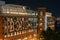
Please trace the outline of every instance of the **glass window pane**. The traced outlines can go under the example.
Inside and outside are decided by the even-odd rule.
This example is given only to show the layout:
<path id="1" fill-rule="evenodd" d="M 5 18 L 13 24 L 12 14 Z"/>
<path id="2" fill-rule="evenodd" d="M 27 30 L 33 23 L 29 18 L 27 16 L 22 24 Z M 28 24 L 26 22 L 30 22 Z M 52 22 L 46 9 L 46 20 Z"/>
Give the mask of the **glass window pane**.
<path id="1" fill-rule="evenodd" d="M 3 7 L 2 13 L 7 13 L 6 9 L 4 8 Z"/>
<path id="2" fill-rule="evenodd" d="M 41 10 L 40 15 L 41 16 L 43 16 L 43 12 Z"/>

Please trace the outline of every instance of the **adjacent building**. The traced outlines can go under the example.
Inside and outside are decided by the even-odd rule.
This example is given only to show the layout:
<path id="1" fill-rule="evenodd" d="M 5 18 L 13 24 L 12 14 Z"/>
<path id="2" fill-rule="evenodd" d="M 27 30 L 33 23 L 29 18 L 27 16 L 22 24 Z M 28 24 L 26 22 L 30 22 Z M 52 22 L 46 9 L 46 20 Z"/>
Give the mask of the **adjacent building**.
<path id="1" fill-rule="evenodd" d="M 52 16 L 52 13 L 48 12 L 46 14 L 46 19 L 45 17 L 46 21 L 45 23 L 47 28 L 48 27 L 49 27 L 53 30 L 55 30 L 55 21 L 56 21 L 55 17 Z"/>
<path id="2" fill-rule="evenodd" d="M 60 17 L 57 17 L 56 20 L 55 27 L 56 25 L 56 30 L 59 31 L 60 29 Z"/>

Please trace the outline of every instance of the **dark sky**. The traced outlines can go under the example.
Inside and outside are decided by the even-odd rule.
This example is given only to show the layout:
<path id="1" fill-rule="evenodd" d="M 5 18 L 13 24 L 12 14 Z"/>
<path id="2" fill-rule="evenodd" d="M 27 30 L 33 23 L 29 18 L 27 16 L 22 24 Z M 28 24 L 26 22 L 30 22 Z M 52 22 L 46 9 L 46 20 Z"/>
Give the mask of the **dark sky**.
<path id="1" fill-rule="evenodd" d="M 48 9 L 46 10 L 52 12 L 54 16 L 59 17 L 60 15 L 60 0 L 5 0 L 7 4 L 8 3 L 13 4 L 23 5 L 31 7 L 31 9 L 35 9 L 34 10 L 38 8 L 39 7 L 46 7 Z"/>

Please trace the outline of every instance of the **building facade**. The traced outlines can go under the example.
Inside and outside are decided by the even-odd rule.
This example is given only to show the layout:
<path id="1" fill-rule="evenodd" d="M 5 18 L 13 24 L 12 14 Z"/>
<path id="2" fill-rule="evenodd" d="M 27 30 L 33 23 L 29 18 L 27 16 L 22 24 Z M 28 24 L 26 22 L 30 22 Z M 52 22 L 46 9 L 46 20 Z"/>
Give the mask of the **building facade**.
<path id="1" fill-rule="evenodd" d="M 3 23 L 3 36 L 2 36 L 3 37 L 3 40 L 40 40 L 45 38 L 41 38 L 41 36 L 40 35 L 42 31 L 44 31 L 47 30 L 47 27 L 53 28 L 54 27 L 54 18 L 52 17 L 52 13 L 46 12 L 46 8 L 39 8 L 38 11 L 30 10 L 29 9 L 26 9 L 27 7 L 26 6 L 21 6 L 21 5 L 14 5 L 14 4 L 5 4 L 5 5 L 2 5 L 0 7 L 1 10 L 0 11 L 1 14 L 0 14 L 0 19 L 2 19 L 0 23 L 2 25 L 2 23 L 1 22 L 5 22 Z M 0 32 L 1 33 L 2 31 Z M 51 25 L 51 24 L 53 24 Z M 0 27 L 2 27 L 0 26 Z M 3 21 L 2 20 L 3 20 Z"/>

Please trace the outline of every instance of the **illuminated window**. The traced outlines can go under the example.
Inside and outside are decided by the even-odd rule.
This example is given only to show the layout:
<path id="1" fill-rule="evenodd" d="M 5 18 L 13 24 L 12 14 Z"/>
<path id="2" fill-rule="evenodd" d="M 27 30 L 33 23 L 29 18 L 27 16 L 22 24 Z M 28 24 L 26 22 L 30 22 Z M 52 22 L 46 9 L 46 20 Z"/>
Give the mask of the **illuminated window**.
<path id="1" fill-rule="evenodd" d="M 10 34 L 6 35 L 9 37 L 10 37 Z"/>
<path id="2" fill-rule="evenodd" d="M 17 40 L 22 40 L 20 39 L 14 39 Z"/>
<path id="3" fill-rule="evenodd" d="M 4 26 L 4 29 L 7 30 L 7 26 Z"/>
<path id="4" fill-rule="evenodd" d="M 7 21 L 10 21 L 10 18 L 7 17 Z"/>
<path id="5" fill-rule="evenodd" d="M 22 18 L 22 21 L 24 21 L 24 18 Z"/>
<path id="6" fill-rule="evenodd" d="M 22 34 L 26 33 L 24 32 L 26 31 L 22 30 Z"/>
<path id="7" fill-rule="evenodd" d="M 32 32 L 31 28 L 30 30 L 29 28 L 29 32 Z"/>
<path id="8" fill-rule="evenodd" d="M 49 25 L 54 24 L 54 22 L 48 22 Z"/>
<path id="9" fill-rule="evenodd" d="M 40 26 L 44 25 L 42 24 L 44 23 L 40 23 Z"/>
<path id="10" fill-rule="evenodd" d="M 29 35 L 29 38 L 32 38 L 32 35 Z"/>
<path id="11" fill-rule="evenodd" d="M 27 40 L 27 37 L 24 37 L 23 40 Z"/>
<path id="12" fill-rule="evenodd" d="M 9 13 L 9 9 L 7 9 L 7 13 Z"/>
<path id="13" fill-rule="evenodd" d="M 22 8 L 25 9 L 25 7 Z"/>
<path id="14" fill-rule="evenodd" d="M 15 11 L 13 11 L 13 14 L 15 14 Z"/>
<path id="15" fill-rule="evenodd" d="M 40 21 L 42 21 L 42 18 L 40 18 Z"/>
<path id="16" fill-rule="evenodd" d="M 16 9 L 13 9 L 13 13 L 15 14 L 16 13 Z"/>
<path id="17" fill-rule="evenodd" d="M 19 32 L 17 32 L 17 35 L 19 35 Z"/>
<path id="18" fill-rule="evenodd" d="M 34 18 L 35 23 L 38 19 L 39 18 Z"/>
<path id="19" fill-rule="evenodd" d="M 38 15 L 38 13 L 35 14 Z"/>
<path id="20" fill-rule="evenodd" d="M 43 16 L 43 12 L 41 10 L 40 15 L 41 16 Z"/>
<path id="21" fill-rule="evenodd" d="M 12 9 L 9 10 L 12 11 Z"/>
<path id="22" fill-rule="evenodd" d="M 17 10 L 15 13 L 16 14 L 18 14 Z"/>
<path id="23" fill-rule="evenodd" d="M 10 13 L 13 13 L 12 10 L 13 9 L 10 9 Z"/>
<path id="24" fill-rule="evenodd" d="M 7 13 L 7 12 L 6 8 L 3 8 L 2 13 Z"/>
<path id="25" fill-rule="evenodd" d="M 6 39 L 7 35 L 7 34 L 5 34 L 4 36 Z"/>
<path id="26" fill-rule="evenodd" d="M 19 31 L 19 34 L 21 34 L 21 31 Z"/>
<path id="27" fill-rule="evenodd" d="M 11 33 L 11 36 L 13 36 L 13 33 Z"/>
<path id="28" fill-rule="evenodd" d="M 16 32 L 14 32 L 14 35 L 16 35 Z"/>
<path id="29" fill-rule="evenodd" d="M 34 34 L 34 37 L 37 37 L 37 34 Z"/>
<path id="30" fill-rule="evenodd" d="M 9 13 L 14 13 L 12 11 Z"/>
<path id="31" fill-rule="evenodd" d="M 32 21 L 33 21 L 33 18 L 30 18 L 27 20 Z"/>
<path id="32" fill-rule="evenodd" d="M 42 30 L 42 28 L 39 29 Z"/>
<path id="33" fill-rule="evenodd" d="M 35 15 L 35 13 L 32 13 L 32 15 Z"/>

